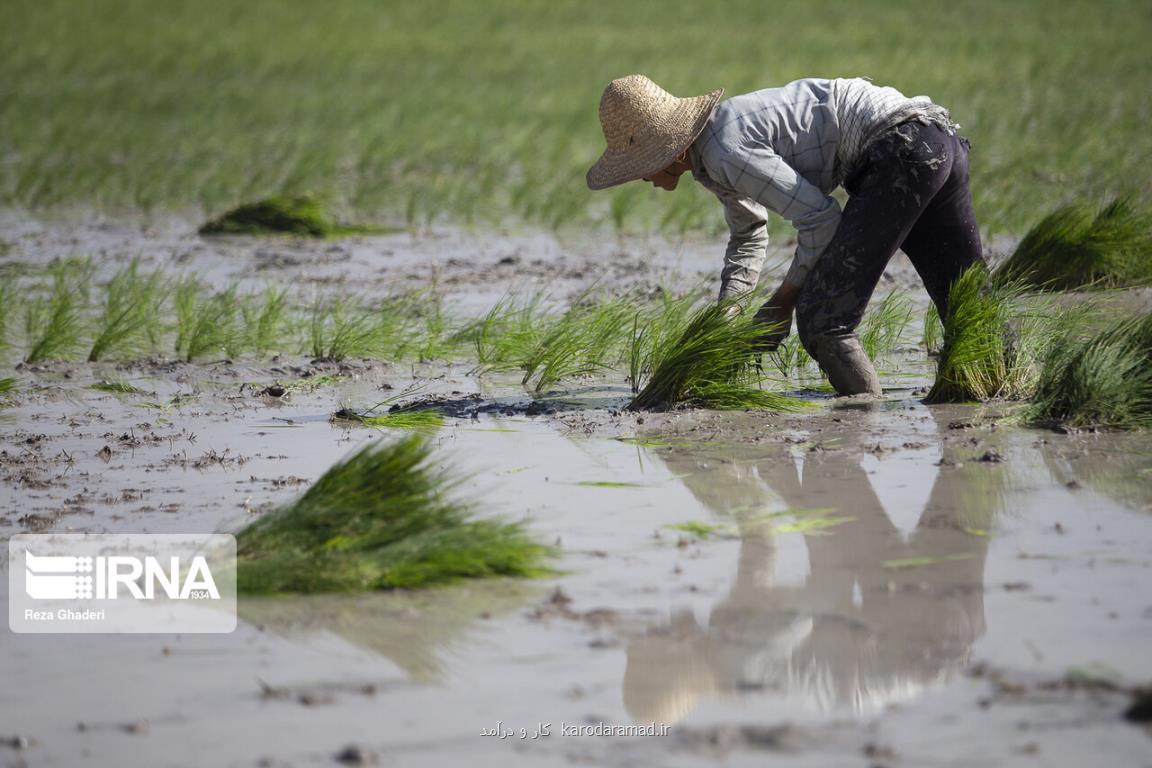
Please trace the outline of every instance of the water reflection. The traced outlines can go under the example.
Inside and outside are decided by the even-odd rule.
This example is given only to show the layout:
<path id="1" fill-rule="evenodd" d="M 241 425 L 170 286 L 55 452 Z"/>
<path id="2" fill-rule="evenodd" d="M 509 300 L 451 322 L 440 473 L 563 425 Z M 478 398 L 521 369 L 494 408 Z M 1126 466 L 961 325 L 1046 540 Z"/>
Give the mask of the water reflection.
<path id="1" fill-rule="evenodd" d="M 238 608 L 241 620 L 264 627 L 282 636 L 309 639 L 325 633 L 341 637 L 344 641 L 386 657 L 417 681 L 432 682 L 445 677 L 445 659 L 473 643 L 483 624 L 482 619 L 506 615 L 539 598 L 541 587 L 537 584 L 507 580 L 461 584 L 449 589 L 337 595 L 318 595 L 274 598 L 247 598 L 240 601 Z"/>
<path id="2" fill-rule="evenodd" d="M 983 579 L 991 518 L 1003 498 L 997 486 L 1005 479 L 1001 466 L 935 467 L 930 457 L 942 454 L 945 466 L 957 457 L 934 441 L 919 461 L 889 457 L 904 480 L 902 493 L 884 494 L 906 501 L 920 484 L 924 501 L 910 530 L 893 523 L 901 510 L 887 509 L 864 465 L 876 463 L 858 434 L 847 432 L 832 450 L 812 450 L 797 458 L 784 452 L 743 460 L 670 449 L 659 454 L 699 500 L 720 515 L 731 515 L 740 530 L 741 543 L 735 578 L 729 594 L 713 607 L 703 626 L 690 612 L 681 613 L 628 643 L 624 691 L 625 706 L 636 720 L 675 721 L 706 699 L 755 690 L 776 690 L 821 710 L 850 709 L 862 714 L 890 702 L 905 700 L 955 674 L 984 630 Z M 793 519 L 779 514 L 784 508 L 828 510 L 821 514 L 852 518 L 833 527 L 792 534 L 779 534 L 775 525 Z M 777 577 L 780 549 L 786 535 L 802 535 L 808 558 L 808 574 L 783 582 Z"/>

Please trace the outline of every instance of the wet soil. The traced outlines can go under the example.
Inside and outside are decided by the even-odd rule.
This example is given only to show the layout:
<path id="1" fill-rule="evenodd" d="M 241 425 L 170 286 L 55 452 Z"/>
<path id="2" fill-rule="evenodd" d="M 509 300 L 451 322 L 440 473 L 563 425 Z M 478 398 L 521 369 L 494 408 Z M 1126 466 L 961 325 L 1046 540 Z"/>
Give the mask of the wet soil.
<path id="1" fill-rule="evenodd" d="M 459 490 L 485 513 L 526 520 L 537 536 L 560 547 L 559 576 L 542 581 L 477 583 L 424 592 L 241 601 L 238 631 L 218 636 L 0 635 L 0 765 L 669 765 L 921 766 L 1150 765 L 1152 742 L 1147 726 L 1124 717 L 1152 677 L 1147 641 L 1152 629 L 1152 435 L 1057 432 L 1018 427 L 1013 406 L 924 406 L 916 394 L 929 382 L 927 364 L 910 356 L 877 402 L 805 394 L 817 407 L 798 415 L 700 412 L 628 414 L 628 388 L 620 379 L 567 381 L 563 390 L 533 398 L 512 377 L 468 375 L 468 365 L 309 361 L 44 365 L 14 371 L 19 391 L 0 411 L 0 535 L 39 531 L 232 532 L 269 507 L 292 498 L 356 445 L 396 434 L 328 420 L 339 407 L 371 405 L 417 382 L 448 418 L 433 437 L 439 456 L 467 478 Z M 325 241 L 197 239 L 192 225 L 43 224 L 9 215 L 4 262 L 34 269 L 56 257 L 91 254 L 110 269 L 138 255 L 148 266 L 195 270 L 218 280 L 349 286 L 363 293 L 421 283 L 434 273 L 461 313 L 480 312 L 514 284 L 547 282 L 569 297 L 596 280 L 635 287 L 713 279 L 723 245 L 705 241 L 567 241 L 537 234 L 419 233 Z M 269 387 L 316 374 L 340 375 L 338 384 L 281 393 Z M 142 392 L 116 395 L 88 388 L 101 379 L 127 380 Z M 604 726 L 649 725 L 665 735 L 599 735 Z M 900 257 L 886 283 L 914 287 L 916 278 Z"/>

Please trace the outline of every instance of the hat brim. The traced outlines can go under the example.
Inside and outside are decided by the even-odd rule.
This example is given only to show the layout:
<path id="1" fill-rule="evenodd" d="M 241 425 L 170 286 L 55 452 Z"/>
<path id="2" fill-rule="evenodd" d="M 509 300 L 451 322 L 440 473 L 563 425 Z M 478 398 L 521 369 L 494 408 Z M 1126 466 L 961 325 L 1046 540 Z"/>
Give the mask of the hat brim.
<path id="1" fill-rule="evenodd" d="M 701 96 L 679 99 L 680 103 L 669 119 L 670 129 L 660 141 L 650 141 L 619 151 L 606 150 L 587 173 L 586 178 L 588 189 L 601 190 L 646 177 L 668 167 L 693 143 L 703 130 L 724 93 L 722 88 Z"/>

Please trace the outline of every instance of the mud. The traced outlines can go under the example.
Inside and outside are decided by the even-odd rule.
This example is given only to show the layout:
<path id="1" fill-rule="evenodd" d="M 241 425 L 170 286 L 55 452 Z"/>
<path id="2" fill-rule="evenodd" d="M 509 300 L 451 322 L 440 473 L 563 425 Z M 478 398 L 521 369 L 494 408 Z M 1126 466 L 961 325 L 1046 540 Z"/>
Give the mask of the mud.
<path id="1" fill-rule="evenodd" d="M 478 583 L 426 592 L 241 601 L 238 631 L 221 636 L 0 635 L 0 765 L 650 765 L 654 766 L 745 765 L 1146 765 L 1152 763 L 1152 734 L 1123 716 L 1152 677 L 1150 571 L 1152 567 L 1152 435 L 1056 432 L 1020 428 L 1013 407 L 923 406 L 929 367 L 910 353 L 876 402 L 805 393 L 818 406 L 803 414 L 624 412 L 630 393 L 622 380 L 578 380 L 542 397 L 529 396 L 513 377 L 467 375 L 469 366 L 348 362 L 57 364 L 15 369 L 19 392 L 0 411 L 0 535 L 37 531 L 228 531 L 295 495 L 356 446 L 390 433 L 328 420 L 339 407 L 371 405 L 413 385 L 448 417 L 434 438 L 441 459 L 468 476 L 459 491 L 489 513 L 527 520 L 539 537 L 561 548 L 556 579 Z M 419 233 L 325 241 L 199 239 L 180 221 L 151 226 L 41 223 L 8 215 L 6 264 L 31 271 L 57 257 L 91 254 L 109 269 L 139 256 L 146 266 L 194 270 L 218 280 L 349 286 L 366 293 L 437 279 L 461 313 L 480 312 L 515 283 L 549 283 L 565 298 L 598 281 L 637 288 L 714 279 L 723 246 L 717 242 L 610 241 L 607 245 L 534 234 Z M 132 383 L 141 394 L 113 394 L 88 388 L 105 378 Z M 887 283 L 913 287 L 916 279 L 900 257 Z M 650 725 L 663 735 L 600 735 L 606 728 Z M 337 375 L 316 389 L 282 387 L 285 380 Z"/>

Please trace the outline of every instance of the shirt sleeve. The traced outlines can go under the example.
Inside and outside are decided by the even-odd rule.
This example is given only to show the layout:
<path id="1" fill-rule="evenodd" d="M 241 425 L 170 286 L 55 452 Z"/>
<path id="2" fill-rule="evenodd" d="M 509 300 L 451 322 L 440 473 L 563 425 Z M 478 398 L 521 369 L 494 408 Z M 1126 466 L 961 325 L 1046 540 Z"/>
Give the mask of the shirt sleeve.
<path id="1" fill-rule="evenodd" d="M 791 222 L 797 231 L 797 248 L 791 265 L 784 279 L 787 283 L 802 285 L 811 269 L 822 254 L 835 233 L 841 216 L 839 203 L 807 181 L 768 147 L 754 147 L 725 162 L 723 168 L 728 186 L 740 194 L 772 210 Z"/>
<path id="2" fill-rule="evenodd" d="M 720 301 L 731 299 L 754 289 L 757 285 L 759 274 L 766 257 L 768 238 L 766 223 L 768 214 L 764 207 L 755 201 L 734 196 L 718 195 L 724 207 L 725 218 L 730 230 L 721 276 Z"/>

